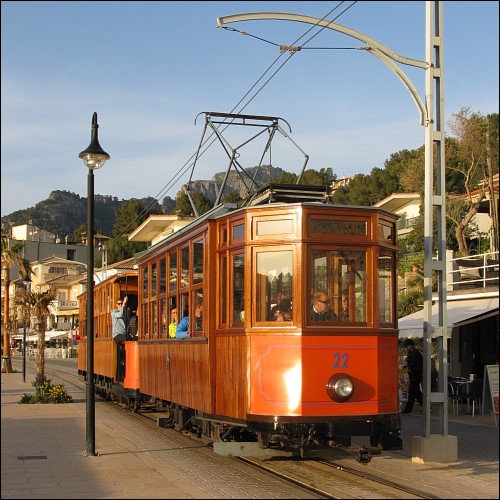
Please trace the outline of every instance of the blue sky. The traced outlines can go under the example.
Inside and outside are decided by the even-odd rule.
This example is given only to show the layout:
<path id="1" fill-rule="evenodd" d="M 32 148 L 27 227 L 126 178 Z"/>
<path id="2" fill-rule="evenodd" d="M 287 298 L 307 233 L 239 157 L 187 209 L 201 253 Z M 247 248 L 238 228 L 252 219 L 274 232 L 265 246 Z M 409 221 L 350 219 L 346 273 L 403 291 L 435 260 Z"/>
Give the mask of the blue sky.
<path id="1" fill-rule="evenodd" d="M 66 190 L 87 197 L 87 170 L 77 155 L 89 145 L 92 113 L 98 114 L 100 144 L 112 157 L 95 175 L 95 193 L 124 199 L 169 196 L 173 197 L 191 174 L 190 161 L 200 142 L 204 121 L 202 111 L 229 112 L 282 117 L 291 125 L 293 141 L 310 157 L 307 168 L 331 167 L 338 177 L 370 172 L 374 167 L 382 167 L 393 152 L 421 147 L 425 135 L 415 103 L 397 77 L 378 59 L 360 49 L 364 43 L 326 28 L 294 55 L 251 101 L 256 91 L 290 54 L 286 53 L 241 104 L 237 105 L 280 54 L 275 44 L 293 44 L 311 25 L 274 20 L 241 22 L 226 25 L 254 36 L 217 28 L 217 17 L 261 11 L 297 13 L 322 18 L 336 6 L 336 2 L 28 2 L 1 1 L 1 215 L 32 206 L 48 197 L 52 190 Z M 463 106 L 485 114 L 499 112 L 499 2 L 446 2 L 444 6 L 444 100 L 446 121 Z M 425 1 L 410 2 L 357 2 L 336 18 L 351 2 L 344 3 L 326 18 L 365 34 L 405 57 L 425 59 Z M 302 153 L 282 137 L 277 137 L 265 162 L 298 173 L 304 161 Z M 211 179 L 214 173 L 227 170 L 228 161 L 220 146 L 213 144 L 197 163 L 192 179 Z M 262 149 L 257 141 L 242 149 L 241 165 L 252 166 L 259 162 Z M 233 127 L 224 132 L 232 148 L 256 133 L 246 127 Z M 425 71 L 408 66 L 401 66 L 425 100 Z M 299 46 L 312 36 L 317 29 L 300 39 Z"/>

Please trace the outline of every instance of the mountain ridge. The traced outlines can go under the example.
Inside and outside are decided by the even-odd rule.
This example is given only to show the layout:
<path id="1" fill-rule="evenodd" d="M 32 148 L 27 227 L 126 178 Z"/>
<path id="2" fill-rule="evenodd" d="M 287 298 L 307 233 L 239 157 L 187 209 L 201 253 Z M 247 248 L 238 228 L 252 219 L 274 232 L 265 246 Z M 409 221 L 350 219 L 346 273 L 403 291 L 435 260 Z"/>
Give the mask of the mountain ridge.
<path id="1" fill-rule="evenodd" d="M 39 202 L 35 206 L 13 212 L 1 217 L 2 234 L 8 234 L 10 227 L 30 223 L 43 230 L 51 232 L 62 239 L 66 236 L 73 238 L 74 231 L 87 221 L 87 198 L 65 190 L 55 190 L 50 193 L 48 198 Z M 151 212 L 169 214 L 175 209 L 175 200 L 168 196 L 163 197 L 161 203 L 153 197 L 124 199 L 120 200 L 115 196 L 94 194 L 94 230 L 111 237 L 115 220 L 115 211 L 120 209 L 122 205 L 126 204 L 133 200 L 138 201 Z M 226 183 L 224 195 L 232 191 L 237 192 L 242 199 L 247 196 L 247 187 L 253 183 L 249 180 L 255 176 L 255 180 L 259 186 L 278 178 L 284 170 L 280 168 L 270 166 L 263 168 L 253 167 L 245 169 L 248 176 L 235 171 L 230 171 Z M 190 182 L 190 191 L 198 192 L 213 203 L 217 199 L 226 171 L 214 174 L 211 180 L 199 180 Z M 183 185 L 176 197 L 185 192 L 187 185 Z"/>

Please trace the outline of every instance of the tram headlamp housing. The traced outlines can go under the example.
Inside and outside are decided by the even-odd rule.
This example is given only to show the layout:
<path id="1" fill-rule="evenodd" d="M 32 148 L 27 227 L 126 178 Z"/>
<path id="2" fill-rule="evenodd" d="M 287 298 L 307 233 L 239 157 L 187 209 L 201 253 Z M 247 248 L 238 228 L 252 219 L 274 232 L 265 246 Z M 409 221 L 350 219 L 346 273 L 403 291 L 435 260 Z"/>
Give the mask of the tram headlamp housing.
<path id="1" fill-rule="evenodd" d="M 333 401 L 338 402 L 344 402 L 350 399 L 354 391 L 354 385 L 352 379 L 346 374 L 342 373 L 338 373 L 330 377 L 326 385 L 326 390 L 328 395 Z"/>

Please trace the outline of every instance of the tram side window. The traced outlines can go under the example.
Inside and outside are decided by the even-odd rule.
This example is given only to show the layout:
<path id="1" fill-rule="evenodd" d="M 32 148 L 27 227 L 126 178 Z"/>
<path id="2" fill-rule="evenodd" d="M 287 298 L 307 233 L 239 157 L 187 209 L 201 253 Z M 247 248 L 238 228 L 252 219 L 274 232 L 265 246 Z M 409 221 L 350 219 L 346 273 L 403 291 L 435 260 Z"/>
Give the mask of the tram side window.
<path id="1" fill-rule="evenodd" d="M 203 240 L 201 240 L 193 243 L 193 284 L 198 284 L 203 282 Z"/>
<path id="2" fill-rule="evenodd" d="M 142 294 L 143 299 L 147 299 L 149 295 L 148 294 L 148 288 L 149 284 L 148 277 L 148 268 L 146 265 L 143 270 L 143 296 Z"/>
<path id="3" fill-rule="evenodd" d="M 169 291 L 172 292 L 177 290 L 177 255 L 174 251 L 170 255 L 169 279 Z"/>
<path id="4" fill-rule="evenodd" d="M 231 324 L 241 326 L 244 320 L 244 253 L 233 255 L 232 291 L 231 296 L 233 301 L 232 305 L 233 309 L 233 320 Z"/>
<path id="5" fill-rule="evenodd" d="M 189 309 L 188 302 L 188 294 L 182 294 L 180 297 L 180 302 L 182 309 L 182 315 L 177 327 L 176 334 L 176 338 L 181 339 L 188 337 L 194 337 L 201 336 L 201 332 L 203 331 L 203 294 L 201 290 L 192 293 L 192 305 Z"/>
<path id="6" fill-rule="evenodd" d="M 233 226 L 232 227 L 232 239 L 233 241 L 244 237 L 244 233 L 245 225 L 243 224 L 237 224 Z"/>
<path id="7" fill-rule="evenodd" d="M 180 270 L 181 278 L 181 283 L 179 287 L 184 288 L 189 286 L 189 247 L 185 247 L 181 249 L 181 272 Z"/>
<path id="8" fill-rule="evenodd" d="M 164 298 L 160 300 L 160 337 L 162 338 L 166 338 L 167 336 L 167 306 L 166 299 Z"/>
<path id="9" fill-rule="evenodd" d="M 177 309 L 178 321 L 178 326 L 180 325 L 179 324 L 184 318 L 189 316 L 189 305 L 188 294 L 184 293 L 179 296 L 179 304 Z"/>
<path id="10" fill-rule="evenodd" d="M 180 317 L 181 311 L 177 307 L 176 300 L 176 296 L 169 297 L 168 311 L 168 321 L 169 323 L 168 330 L 169 328 L 168 337 L 175 338 L 176 329 L 178 323 L 181 318 Z"/>
<path id="11" fill-rule="evenodd" d="M 256 322 L 268 322 L 278 320 L 273 311 L 278 309 L 281 302 L 288 302 L 293 308 L 293 255 L 292 251 L 276 251 L 272 252 L 261 252 L 257 253 L 256 260 L 257 273 L 255 285 L 256 289 L 255 298 L 256 296 Z M 289 319 L 292 320 L 292 307 L 289 310 Z"/>
<path id="12" fill-rule="evenodd" d="M 192 314 L 194 327 L 190 329 L 190 336 L 195 337 L 203 331 L 203 294 L 201 290 L 200 290 L 193 293 L 193 304 L 194 306 Z"/>
<path id="13" fill-rule="evenodd" d="M 223 244 L 227 243 L 227 228 L 225 227 L 221 227 L 220 232 L 220 243 Z"/>
<path id="14" fill-rule="evenodd" d="M 227 285 L 227 256 L 225 255 L 221 255 L 219 263 L 220 265 L 219 269 L 220 289 L 219 294 L 220 292 L 220 325 L 223 327 L 227 326 L 227 292 L 228 294 Z"/>
<path id="15" fill-rule="evenodd" d="M 378 226 L 378 237 L 379 241 L 388 241 L 392 243 L 394 243 L 394 226 L 393 224 L 385 223 L 379 223 Z"/>
<path id="16" fill-rule="evenodd" d="M 146 339 L 150 337 L 149 332 L 149 304 L 147 303 L 142 305 L 142 309 L 143 327 L 142 331 L 143 333 L 143 338 L 147 338 Z"/>
<path id="17" fill-rule="evenodd" d="M 378 275 L 378 303 L 379 323 L 387 323 L 394 324 L 393 299 L 393 289 L 392 282 L 393 284 L 392 257 L 389 255 L 382 254 L 379 256 Z"/>
<path id="18" fill-rule="evenodd" d="M 156 263 L 153 263 L 151 266 L 151 297 L 155 297 L 156 295 L 156 280 L 157 276 L 156 269 Z"/>
<path id="19" fill-rule="evenodd" d="M 111 288 L 110 286 L 106 286 L 106 314 L 109 318 L 110 313 L 113 308 L 111 300 Z M 105 331 L 105 335 L 106 337 L 110 337 L 112 336 L 110 320 L 106 322 Z"/>
<path id="20" fill-rule="evenodd" d="M 366 323 L 366 251 L 351 251 L 339 249 L 340 250 L 312 250 L 309 259 L 310 264 L 309 275 L 311 280 L 310 291 L 311 296 L 310 313 L 310 321 L 314 324 L 325 321 L 362 324 Z"/>
<path id="21" fill-rule="evenodd" d="M 163 258 L 160 261 L 160 289 L 159 293 L 163 295 L 166 291 L 166 260 L 167 259 Z"/>
<path id="22" fill-rule="evenodd" d="M 158 322 L 157 313 L 157 302 L 152 302 L 151 305 L 151 316 L 152 314 L 151 321 L 151 336 L 154 338 L 158 337 L 157 336 L 157 326 Z"/>

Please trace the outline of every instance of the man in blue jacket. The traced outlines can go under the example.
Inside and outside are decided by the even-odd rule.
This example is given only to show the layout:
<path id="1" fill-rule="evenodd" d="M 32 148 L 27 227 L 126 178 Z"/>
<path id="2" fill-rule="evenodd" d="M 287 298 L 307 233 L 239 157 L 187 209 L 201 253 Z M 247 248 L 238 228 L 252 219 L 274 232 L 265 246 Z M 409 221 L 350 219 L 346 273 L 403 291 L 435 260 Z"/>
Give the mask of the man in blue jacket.
<path id="1" fill-rule="evenodd" d="M 111 311 L 112 323 L 112 331 L 113 339 L 117 345 L 117 369 L 116 376 L 118 380 L 123 380 L 125 373 L 125 354 L 124 343 L 126 339 L 127 324 L 126 323 L 126 305 L 128 298 L 126 295 L 123 300 L 119 297 L 116 303 L 117 308 Z"/>
<path id="2" fill-rule="evenodd" d="M 116 303 L 117 308 L 111 311 L 112 323 L 112 331 L 113 339 L 118 345 L 126 340 L 126 333 L 127 329 L 125 313 L 126 309 L 126 305 L 128 298 L 126 295 L 123 300 L 119 297 Z"/>

